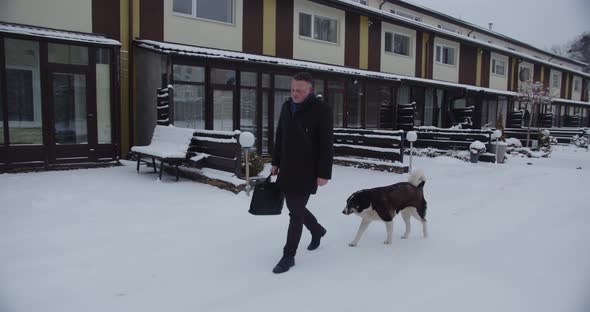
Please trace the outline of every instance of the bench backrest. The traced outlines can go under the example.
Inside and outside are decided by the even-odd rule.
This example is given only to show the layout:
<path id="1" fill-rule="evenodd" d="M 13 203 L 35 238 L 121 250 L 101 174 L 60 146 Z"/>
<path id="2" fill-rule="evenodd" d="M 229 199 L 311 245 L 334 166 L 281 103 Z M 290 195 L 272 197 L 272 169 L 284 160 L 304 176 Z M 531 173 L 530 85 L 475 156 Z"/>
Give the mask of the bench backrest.
<path id="1" fill-rule="evenodd" d="M 472 142 L 476 141 L 480 141 L 485 144 L 490 143 L 492 131 L 491 130 L 469 129 L 444 129 L 432 127 L 419 127 L 417 130 L 418 138 L 414 145 L 417 147 L 424 147 L 422 148 L 430 147 L 448 150 L 449 149 L 467 150 Z"/>
<path id="2" fill-rule="evenodd" d="M 337 156 L 345 156 L 364 157 L 403 162 L 403 131 L 358 129 L 334 128 L 334 154 Z"/>
<path id="3" fill-rule="evenodd" d="M 170 152 L 178 152 L 186 154 L 192 138 L 193 134 L 193 129 L 180 128 L 172 126 L 166 126 L 156 125 L 153 134 L 150 146 L 161 146 L 165 148 Z"/>
<path id="4" fill-rule="evenodd" d="M 242 177 L 241 166 L 242 151 L 239 142 L 240 131 L 194 130 L 194 134 L 191 141 L 189 152 L 193 156 L 197 155 L 199 159 L 196 163 L 197 166 L 207 167 L 215 169 L 234 173 L 238 177 Z"/>

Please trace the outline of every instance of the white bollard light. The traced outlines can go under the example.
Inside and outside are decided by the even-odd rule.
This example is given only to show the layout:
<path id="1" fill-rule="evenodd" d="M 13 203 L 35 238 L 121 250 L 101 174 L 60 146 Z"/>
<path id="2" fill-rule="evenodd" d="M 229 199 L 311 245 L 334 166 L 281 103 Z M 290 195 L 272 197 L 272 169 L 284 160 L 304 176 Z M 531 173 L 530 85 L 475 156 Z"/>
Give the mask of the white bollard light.
<path id="1" fill-rule="evenodd" d="M 255 139 L 254 135 L 250 132 L 242 132 L 239 137 L 239 142 L 241 146 L 245 149 L 246 153 L 245 159 L 246 177 L 246 193 L 249 197 L 250 189 L 251 189 L 249 181 L 249 152 L 250 148 L 254 145 L 255 141 Z"/>
<path id="2" fill-rule="evenodd" d="M 492 138 L 496 140 L 495 154 L 495 163 L 498 163 L 498 154 L 499 148 L 498 141 L 499 139 L 502 135 L 502 131 L 498 129 L 492 132 Z"/>
<path id="3" fill-rule="evenodd" d="M 413 141 L 414 143 L 417 139 L 417 133 L 414 131 L 410 131 L 406 134 L 406 138 L 410 143 L 410 152 L 409 171 L 410 175 L 412 172 L 412 166 L 413 148 Z"/>

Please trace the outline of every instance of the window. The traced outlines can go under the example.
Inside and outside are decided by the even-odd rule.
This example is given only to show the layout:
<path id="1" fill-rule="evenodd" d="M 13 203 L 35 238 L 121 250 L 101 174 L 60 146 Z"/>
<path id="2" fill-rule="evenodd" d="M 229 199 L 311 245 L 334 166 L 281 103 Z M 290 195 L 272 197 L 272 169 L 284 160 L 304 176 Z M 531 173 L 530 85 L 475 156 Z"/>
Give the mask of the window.
<path id="1" fill-rule="evenodd" d="M 521 67 L 519 73 L 519 80 L 522 82 L 530 81 L 531 77 L 531 72 L 530 68 L 526 67 Z"/>
<path id="2" fill-rule="evenodd" d="M 227 23 L 233 23 L 233 14 L 234 0 L 173 0 L 173 12 L 179 14 L 188 15 L 192 17 L 205 19 Z"/>
<path id="3" fill-rule="evenodd" d="M 60 44 L 48 43 L 48 61 L 51 63 L 69 64 L 76 65 L 88 65 L 88 48 L 79 46 Z"/>
<path id="4" fill-rule="evenodd" d="M 362 127 L 362 120 L 361 122 L 362 114 L 362 97 L 363 93 L 362 82 L 355 79 L 349 84 L 348 101 L 348 114 L 347 127 L 352 128 L 357 128 Z"/>
<path id="5" fill-rule="evenodd" d="M 580 80 L 576 79 L 574 81 L 574 88 L 573 86 L 574 92 L 579 92 L 580 90 Z"/>
<path id="6" fill-rule="evenodd" d="M 492 73 L 497 75 L 504 76 L 505 76 L 505 66 L 506 66 L 504 61 L 495 59 L 492 59 Z"/>
<path id="7" fill-rule="evenodd" d="M 299 13 L 299 35 L 303 37 L 313 38 L 313 39 L 335 43 L 339 42 L 338 41 L 338 21 L 334 19 L 303 13 Z"/>
<path id="8" fill-rule="evenodd" d="M 101 48 L 96 50 L 96 87 L 97 109 L 98 143 L 101 144 L 108 144 L 112 143 L 112 131 L 111 124 L 112 120 L 111 113 L 111 79 L 110 50 Z"/>
<path id="9" fill-rule="evenodd" d="M 438 63 L 450 65 L 455 65 L 455 57 L 454 53 L 455 49 L 454 48 L 438 45 L 436 47 L 436 62 Z"/>
<path id="10" fill-rule="evenodd" d="M 257 112 L 258 114 L 257 105 L 257 73 L 253 72 L 241 72 L 240 81 L 241 86 L 240 95 L 240 130 L 250 132 L 258 139 L 258 131 Z"/>
<path id="11" fill-rule="evenodd" d="M 5 38 L 4 40 L 5 66 L 6 100 L 5 104 L 8 115 L 3 117 L 8 119 L 9 145 L 23 144 L 43 144 L 42 123 L 41 84 L 40 78 L 41 74 L 39 57 L 40 53 L 40 47 L 38 42 L 34 41 Z"/>
<path id="12" fill-rule="evenodd" d="M 178 127 L 197 129 L 205 129 L 205 69 L 201 67 L 173 64 L 174 101 L 173 118 L 173 124 Z"/>
<path id="13" fill-rule="evenodd" d="M 421 17 L 402 11 L 392 9 L 389 11 L 393 14 L 407 18 L 413 20 L 420 22 L 422 21 Z"/>
<path id="14" fill-rule="evenodd" d="M 235 93 L 233 88 L 236 84 L 236 72 L 233 70 L 211 68 L 210 72 L 211 78 L 210 78 L 213 91 L 213 130 L 231 131 L 234 130 L 233 106 Z"/>
<path id="15" fill-rule="evenodd" d="M 552 85 L 554 88 L 558 88 L 559 86 L 559 75 L 557 74 L 553 74 L 552 77 Z"/>
<path id="16" fill-rule="evenodd" d="M 385 36 L 385 51 L 401 55 L 410 56 L 410 37 L 398 34 L 391 33 L 386 31 Z"/>

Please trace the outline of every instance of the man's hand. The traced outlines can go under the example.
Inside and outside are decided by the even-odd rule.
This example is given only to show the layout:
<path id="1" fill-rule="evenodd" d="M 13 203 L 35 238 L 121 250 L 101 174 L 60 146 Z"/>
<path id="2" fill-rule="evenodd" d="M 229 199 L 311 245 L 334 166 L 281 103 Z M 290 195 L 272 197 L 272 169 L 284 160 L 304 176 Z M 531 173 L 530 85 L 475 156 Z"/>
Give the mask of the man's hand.
<path id="1" fill-rule="evenodd" d="M 319 186 L 323 186 L 327 184 L 329 180 L 321 178 L 318 177 L 317 180 L 317 185 Z"/>
<path id="2" fill-rule="evenodd" d="M 271 170 L 271 174 L 272 176 L 276 176 L 277 175 L 279 171 L 279 167 L 277 166 L 272 166 Z"/>

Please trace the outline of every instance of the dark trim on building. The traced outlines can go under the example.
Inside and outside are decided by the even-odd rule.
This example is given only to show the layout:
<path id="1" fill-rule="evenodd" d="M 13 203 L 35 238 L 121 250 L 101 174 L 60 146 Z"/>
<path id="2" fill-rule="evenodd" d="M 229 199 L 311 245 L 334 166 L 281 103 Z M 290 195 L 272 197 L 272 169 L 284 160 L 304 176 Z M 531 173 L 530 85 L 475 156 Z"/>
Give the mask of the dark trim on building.
<path id="1" fill-rule="evenodd" d="M 581 92 L 582 92 L 581 96 L 581 100 L 584 101 L 588 101 L 589 99 L 588 100 L 587 88 L 587 84 L 589 80 L 587 79 L 582 78 L 582 83 Z"/>
<path id="2" fill-rule="evenodd" d="M 360 48 L 360 15 L 347 11 L 345 18 L 345 56 L 344 65 L 348 67 L 359 68 Z"/>
<path id="3" fill-rule="evenodd" d="M 569 82 L 567 98 L 571 100 L 573 97 L 573 91 L 574 79 L 574 75 L 570 74 L 568 74 L 569 76 Z"/>
<path id="4" fill-rule="evenodd" d="M 513 71 L 512 73 L 513 67 L 513 58 L 509 56 L 508 55 L 508 59 L 507 74 L 507 89 L 508 91 L 512 91 L 514 90 Z"/>
<path id="5" fill-rule="evenodd" d="M 551 68 L 547 66 L 544 66 L 544 79 L 543 84 L 545 88 L 549 88 L 551 81 Z"/>
<path id="6" fill-rule="evenodd" d="M 542 68 L 540 64 L 535 63 L 534 65 L 533 72 L 533 82 L 535 82 L 540 81 L 541 77 L 541 68 Z"/>
<path id="7" fill-rule="evenodd" d="M 141 0 L 139 7 L 140 21 L 139 19 L 140 27 L 140 37 L 146 39 L 160 41 L 164 40 L 164 0 Z M 130 12 L 133 13 L 132 6 L 130 7 Z M 132 17 L 129 21 L 133 24 Z"/>
<path id="8" fill-rule="evenodd" d="M 491 52 L 487 50 L 482 50 L 481 77 L 481 87 L 489 88 L 490 78 L 490 72 Z"/>
<path id="9" fill-rule="evenodd" d="M 242 48 L 243 52 L 262 55 L 263 49 L 263 0 L 247 0 L 248 3 L 243 5 L 243 28 L 242 26 L 243 33 Z"/>
<path id="10" fill-rule="evenodd" d="M 127 127 L 128 127 L 128 151 L 122 151 L 122 156 L 126 158 L 127 154 L 134 145 L 135 139 L 134 104 L 135 98 L 133 90 L 134 90 L 134 80 L 136 79 L 134 61 L 134 52 L 135 46 L 133 43 L 133 27 L 134 23 L 133 18 L 133 0 L 128 0 L 128 4 L 129 10 L 128 15 L 128 38 L 129 42 L 128 47 L 128 101 L 129 102 L 124 104 L 128 106 Z"/>
<path id="11" fill-rule="evenodd" d="M 7 85 L 5 75 L 5 71 L 6 65 L 5 67 L 4 44 L 4 37 L 0 36 L 0 108 L 2 111 L 3 120 L 2 124 L 3 130 L 3 144 L 0 144 L 0 147 L 4 145 L 8 145 L 9 136 L 8 131 L 8 116 L 7 93 L 6 89 Z"/>
<path id="12" fill-rule="evenodd" d="M 381 51 L 382 49 L 381 44 L 381 40 L 382 26 L 381 21 L 370 20 L 369 33 L 369 37 L 368 66 L 368 70 L 377 71 L 381 71 L 381 63 L 380 65 L 381 57 Z"/>
<path id="13" fill-rule="evenodd" d="M 111 39 L 120 40 L 120 0 L 92 0 L 92 32 L 102 34 Z"/>
<path id="14" fill-rule="evenodd" d="M 294 21 L 294 0 L 276 0 L 276 56 L 279 57 L 293 59 L 293 43 Z"/>
<path id="15" fill-rule="evenodd" d="M 477 61 L 477 47 L 463 44 L 461 44 L 460 47 L 459 73 L 459 83 L 461 84 L 476 85 L 476 78 L 477 69 L 476 71 Z"/>
<path id="16" fill-rule="evenodd" d="M 424 78 L 422 75 L 423 50 L 422 45 L 423 32 L 419 30 L 416 30 L 416 39 L 415 48 L 416 54 L 415 52 L 416 57 L 415 72 L 415 77 Z"/>
<path id="17" fill-rule="evenodd" d="M 562 72 L 561 85 L 560 98 L 565 99 L 566 99 L 566 95 L 567 91 L 566 87 L 568 74 L 567 72 Z"/>

